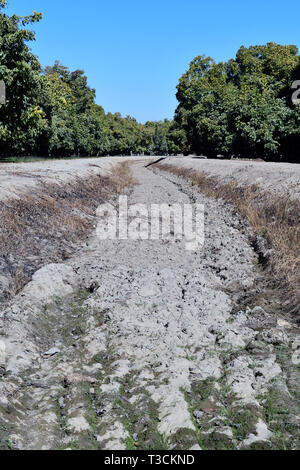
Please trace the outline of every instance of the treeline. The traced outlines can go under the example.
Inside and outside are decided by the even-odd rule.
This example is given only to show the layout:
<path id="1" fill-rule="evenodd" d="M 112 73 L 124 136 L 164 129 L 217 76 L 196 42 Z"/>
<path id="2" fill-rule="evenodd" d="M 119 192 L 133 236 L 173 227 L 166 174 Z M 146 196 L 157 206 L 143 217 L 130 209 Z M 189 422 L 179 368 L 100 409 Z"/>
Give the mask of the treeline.
<path id="1" fill-rule="evenodd" d="M 145 154 L 175 153 L 181 150 L 170 140 L 171 130 L 171 122 L 167 120 L 160 122 L 147 122 L 144 126 L 129 116 L 123 118 L 119 113 L 113 114 L 104 112 L 103 108 L 95 103 L 95 90 L 88 86 L 87 78 L 82 70 L 70 71 L 58 62 L 43 69 L 37 57 L 32 53 L 28 44 L 35 39 L 34 33 L 25 27 L 41 20 L 42 15 L 35 12 L 27 17 L 9 16 L 5 14 L 6 0 L 0 0 L 0 79 L 6 83 L 6 105 L 0 105 L 0 156 L 11 156 L 30 155 L 59 157 L 72 156 L 87 156 Z"/>
<path id="2" fill-rule="evenodd" d="M 175 120 L 180 129 L 184 129 L 186 150 L 213 157 L 219 154 L 228 157 L 235 155 L 242 157 L 260 157 L 268 160 L 295 161 L 300 162 L 300 105 L 293 104 L 292 98 L 293 94 L 292 85 L 296 80 L 300 80 L 300 59 L 297 46 L 284 46 L 269 42 L 266 46 L 241 47 L 237 53 L 236 58 L 224 63 L 216 63 L 211 57 L 199 56 L 192 61 L 188 70 L 180 79 L 177 96 L 179 105 L 176 111 Z"/>
<path id="3" fill-rule="evenodd" d="M 177 89 L 178 107 L 173 121 L 148 122 L 143 125 L 130 116 L 123 117 L 118 113 L 105 113 L 104 109 L 95 103 L 95 90 L 89 87 L 87 78 L 82 70 L 71 71 L 58 62 L 43 69 L 38 59 L 32 52 L 28 44 L 36 37 L 27 27 L 41 20 L 42 15 L 36 12 L 26 17 L 5 14 L 6 0 L 0 0 L 0 79 L 6 83 L 7 99 L 5 106 L 0 104 L 0 157 L 30 155 L 60 157 L 144 154 L 164 155 L 177 153 L 230 157 L 234 156 L 286 161 L 300 161 L 300 105 L 292 104 L 292 82 L 300 79 L 300 59 L 297 46 L 284 46 L 273 43 L 247 48 L 241 47 L 235 58 L 223 63 L 216 63 L 211 57 L 199 56 L 192 61 L 188 70 L 180 79 Z"/>

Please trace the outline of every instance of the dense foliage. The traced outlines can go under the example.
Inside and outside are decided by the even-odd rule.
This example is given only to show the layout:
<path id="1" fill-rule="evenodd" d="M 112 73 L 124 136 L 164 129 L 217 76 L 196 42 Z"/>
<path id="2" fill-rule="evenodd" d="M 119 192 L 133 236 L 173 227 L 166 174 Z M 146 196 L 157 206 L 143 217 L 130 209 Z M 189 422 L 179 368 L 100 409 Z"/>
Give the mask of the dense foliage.
<path id="1" fill-rule="evenodd" d="M 177 95 L 179 104 L 173 121 L 148 122 L 143 125 L 130 116 L 124 118 L 118 113 L 105 113 L 102 107 L 95 103 L 95 90 L 88 86 L 87 78 L 82 70 L 71 71 L 58 62 L 43 69 L 28 44 L 35 39 L 35 34 L 26 27 L 41 20 L 42 14 L 34 12 L 26 17 L 5 14 L 6 0 L 0 0 L 0 79 L 6 83 L 7 99 L 5 106 L 0 104 L 0 156 L 32 155 L 61 157 L 70 156 L 87 156 L 145 154 L 155 155 L 185 153 L 203 154 L 212 157 L 220 154 L 225 156 L 262 157 L 267 159 L 300 161 L 300 151 L 297 145 L 300 137 L 300 106 L 292 103 L 292 83 L 300 77 L 300 60 L 296 46 L 284 46 L 272 43 L 263 46 L 241 47 L 235 58 L 225 63 L 217 63 L 209 57 L 199 56 L 192 61 L 187 72 L 180 78 Z"/>
<path id="2" fill-rule="evenodd" d="M 173 152 L 178 150 L 168 137 L 171 124 L 168 120 L 142 125 L 130 116 L 123 118 L 119 113 L 113 114 L 104 112 L 103 108 L 95 103 L 95 91 L 88 86 L 87 78 L 82 70 L 70 71 L 58 62 L 43 70 L 36 56 L 31 51 L 27 43 L 36 39 L 35 35 L 25 27 L 41 20 L 42 15 L 35 12 L 28 17 L 8 16 L 3 12 L 8 0 L 0 0 L 0 79 L 6 83 L 7 100 L 5 105 L 0 105 L 0 155 L 38 155 L 59 157 L 70 156 L 92 156 L 139 153 L 159 154 Z"/>
<path id="3" fill-rule="evenodd" d="M 211 156 L 219 154 L 226 156 L 259 157 L 275 160 L 289 160 L 300 161 L 300 150 L 297 144 L 300 140 L 300 106 L 292 103 L 292 84 L 300 75 L 300 59 L 296 46 L 284 46 L 269 42 L 266 46 L 241 47 L 235 58 L 225 63 L 217 63 L 211 58 L 203 56 L 196 57 L 191 63 L 189 69 L 180 79 L 177 96 L 179 105 L 176 111 L 175 120 L 180 128 L 184 130 L 190 151 Z"/>

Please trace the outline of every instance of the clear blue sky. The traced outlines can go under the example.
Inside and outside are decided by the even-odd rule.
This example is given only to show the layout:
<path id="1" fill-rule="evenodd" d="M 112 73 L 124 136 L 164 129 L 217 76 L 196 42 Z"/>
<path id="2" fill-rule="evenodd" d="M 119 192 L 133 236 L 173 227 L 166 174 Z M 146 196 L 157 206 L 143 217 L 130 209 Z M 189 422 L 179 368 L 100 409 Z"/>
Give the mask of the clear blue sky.
<path id="1" fill-rule="evenodd" d="M 300 0 L 113 0 L 10 0 L 9 13 L 27 14 L 34 10 L 43 12 L 44 18 L 40 24 L 34 26 L 37 36 L 37 41 L 32 47 L 43 65 L 51 64 L 57 59 L 72 69 L 84 69 L 89 79 L 89 85 L 97 89 L 97 102 L 103 106 L 105 111 L 120 112 L 124 115 L 130 114 L 141 121 L 172 118 L 176 105 L 175 92 L 179 77 L 187 68 L 190 61 L 197 55 L 206 54 L 217 60 L 226 60 L 234 56 L 238 48 L 242 45 L 248 46 L 273 41 L 284 44 L 295 44 L 300 46 Z"/>

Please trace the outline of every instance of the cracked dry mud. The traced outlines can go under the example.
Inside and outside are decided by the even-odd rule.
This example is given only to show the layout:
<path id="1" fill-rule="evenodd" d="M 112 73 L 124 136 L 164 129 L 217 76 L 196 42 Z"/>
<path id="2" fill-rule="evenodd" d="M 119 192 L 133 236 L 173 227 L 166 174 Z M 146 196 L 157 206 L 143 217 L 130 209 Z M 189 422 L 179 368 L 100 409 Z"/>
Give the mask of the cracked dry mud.
<path id="1" fill-rule="evenodd" d="M 259 306 L 239 304 L 239 299 L 258 282 L 256 256 L 248 242 L 248 227 L 225 203 L 209 199 L 179 179 L 152 171 L 139 162 L 131 167 L 138 182 L 129 198 L 129 203 L 205 203 L 205 247 L 193 252 L 185 250 L 185 240 L 135 241 L 126 240 L 101 241 L 94 235 L 78 251 L 75 257 L 64 265 L 49 265 L 37 272 L 32 281 L 0 315 L 0 358 L 3 374 L 0 378 L 0 448 L 29 449 L 271 449 L 298 448 L 299 415 L 297 391 L 299 384 L 297 365 L 299 338 L 297 330 L 271 312 L 267 313 Z"/>

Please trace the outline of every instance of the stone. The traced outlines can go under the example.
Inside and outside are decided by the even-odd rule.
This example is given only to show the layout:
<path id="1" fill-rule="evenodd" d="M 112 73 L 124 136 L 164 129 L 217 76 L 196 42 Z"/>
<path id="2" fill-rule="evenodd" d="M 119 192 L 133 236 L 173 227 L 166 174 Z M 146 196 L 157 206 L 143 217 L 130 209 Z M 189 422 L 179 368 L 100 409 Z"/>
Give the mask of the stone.
<path id="1" fill-rule="evenodd" d="M 61 396 L 58 401 L 60 408 L 63 409 L 66 407 L 64 400 L 63 396 L 62 398 Z"/>
<path id="2" fill-rule="evenodd" d="M 2 410 L 9 414 L 13 411 L 14 408 L 13 407 L 10 403 L 6 397 L 0 397 L 0 410 Z"/>
<path id="3" fill-rule="evenodd" d="M 256 442 L 262 442 L 270 440 L 273 434 L 272 433 L 268 428 L 266 424 L 260 419 L 259 420 L 256 426 L 256 434 L 250 434 L 246 440 L 244 440 L 242 444 L 245 446 L 249 446 Z"/>
<path id="4" fill-rule="evenodd" d="M 5 341 L 0 340 L 0 366 L 5 366 L 7 357 L 6 352 L 6 346 L 4 342 Z"/>
<path id="5" fill-rule="evenodd" d="M 61 352 L 59 348 L 54 347 L 50 349 L 44 353 L 43 352 L 43 356 L 47 357 L 51 357 Z"/>
<path id="6" fill-rule="evenodd" d="M 202 451 L 201 446 L 200 448 L 199 444 L 196 444 L 190 448 L 189 451 Z"/>
<path id="7" fill-rule="evenodd" d="M 69 266 L 62 264 L 49 264 L 40 269 L 34 274 L 31 282 L 24 288 L 22 293 L 24 300 L 30 302 L 30 306 L 33 303 L 46 305 L 53 302 L 57 298 L 61 297 L 62 298 L 73 293 L 73 286 L 75 283 L 76 276 L 74 270 Z"/>
<path id="8" fill-rule="evenodd" d="M 74 417 L 69 419 L 68 422 L 68 424 L 73 431 L 78 433 L 89 430 L 90 428 L 90 426 L 84 416 L 77 416 L 79 417 Z"/>
<path id="9" fill-rule="evenodd" d="M 282 328 L 291 329 L 292 327 L 291 323 L 290 323 L 283 319 L 279 318 L 277 321 L 277 325 Z"/>
<path id="10" fill-rule="evenodd" d="M 201 419 L 203 417 L 204 413 L 204 412 L 197 410 L 195 410 L 193 414 L 196 419 Z"/>
<path id="11" fill-rule="evenodd" d="M 269 344 L 271 344 L 275 346 L 284 345 L 288 345 L 289 341 L 288 337 L 285 331 L 274 328 L 271 328 L 267 330 L 262 332 L 262 337 L 265 342 Z"/>
<path id="12" fill-rule="evenodd" d="M 64 381 L 66 386 L 70 386 L 74 384 L 83 382 L 84 383 L 94 384 L 97 382 L 94 378 L 80 374 L 72 374 L 68 376 L 64 379 Z"/>
<path id="13" fill-rule="evenodd" d="M 3 292 L 5 290 L 9 288 L 10 282 L 11 282 L 9 278 L 2 275 L 0 275 L 0 281 L 1 291 Z"/>

